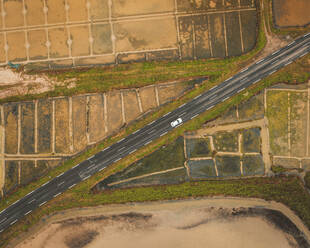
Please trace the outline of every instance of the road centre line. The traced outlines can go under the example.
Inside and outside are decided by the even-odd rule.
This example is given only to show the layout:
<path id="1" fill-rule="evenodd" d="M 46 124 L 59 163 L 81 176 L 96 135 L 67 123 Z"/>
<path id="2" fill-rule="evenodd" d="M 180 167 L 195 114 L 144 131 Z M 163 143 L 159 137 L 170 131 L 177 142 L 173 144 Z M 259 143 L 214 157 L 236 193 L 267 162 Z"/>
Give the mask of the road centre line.
<path id="1" fill-rule="evenodd" d="M 7 218 L 6 217 L 0 221 L 0 223 L 4 222 Z"/>
<path id="2" fill-rule="evenodd" d="M 29 204 L 35 201 L 37 199 L 33 199 L 29 202 L 27 203 Z"/>

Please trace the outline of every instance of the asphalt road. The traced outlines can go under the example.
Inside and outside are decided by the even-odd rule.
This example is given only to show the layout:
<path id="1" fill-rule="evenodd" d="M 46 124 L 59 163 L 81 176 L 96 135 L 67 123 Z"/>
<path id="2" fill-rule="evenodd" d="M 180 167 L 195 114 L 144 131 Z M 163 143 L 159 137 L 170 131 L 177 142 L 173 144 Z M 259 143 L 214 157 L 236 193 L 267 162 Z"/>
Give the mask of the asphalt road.
<path id="1" fill-rule="evenodd" d="M 27 195 L 4 210 L 0 214 L 0 233 L 10 226 L 15 224 L 19 220 L 47 202 L 65 191 L 73 187 L 78 183 L 87 179 L 97 172 L 102 170 L 132 153 L 156 139 L 166 134 L 174 128 L 177 128 L 182 123 L 175 127 L 171 127 L 171 122 L 181 118 L 184 123 L 194 118 L 207 110 L 211 109 L 217 104 L 226 100 L 235 95 L 294 61 L 310 52 L 310 32 L 293 42 L 243 70 L 227 80 L 179 107 L 173 111 L 163 116 L 123 139 L 105 149 L 40 187 Z"/>

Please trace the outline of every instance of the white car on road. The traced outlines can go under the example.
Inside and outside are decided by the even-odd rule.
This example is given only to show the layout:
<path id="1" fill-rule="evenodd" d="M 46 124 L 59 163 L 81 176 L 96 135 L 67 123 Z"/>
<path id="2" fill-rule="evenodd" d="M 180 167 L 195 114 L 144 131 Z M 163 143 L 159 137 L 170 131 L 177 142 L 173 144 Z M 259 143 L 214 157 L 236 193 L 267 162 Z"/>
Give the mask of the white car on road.
<path id="1" fill-rule="evenodd" d="M 180 118 L 178 118 L 178 119 L 172 122 L 171 121 L 171 125 L 172 127 L 176 127 L 178 125 L 182 123 L 182 119 Z"/>

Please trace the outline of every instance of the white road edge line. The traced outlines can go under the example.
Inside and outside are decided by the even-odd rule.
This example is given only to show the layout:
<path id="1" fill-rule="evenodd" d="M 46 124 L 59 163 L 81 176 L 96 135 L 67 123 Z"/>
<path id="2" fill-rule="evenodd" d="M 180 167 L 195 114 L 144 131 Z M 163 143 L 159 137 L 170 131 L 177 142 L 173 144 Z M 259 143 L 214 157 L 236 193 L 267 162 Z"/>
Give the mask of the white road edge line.
<path id="1" fill-rule="evenodd" d="M 187 104 L 188 103 L 185 103 L 180 106 L 178 107 L 181 108 Z"/>
<path id="2" fill-rule="evenodd" d="M 7 218 L 6 217 L 0 221 L 0 223 L 4 222 Z"/>
<path id="3" fill-rule="evenodd" d="M 218 85 L 215 86 L 208 90 L 210 91 L 216 88 L 217 86 Z M 226 79 L 226 81 L 227 81 L 227 80 Z"/>
<path id="4" fill-rule="evenodd" d="M 286 63 L 285 66 L 286 66 L 292 63 L 294 61 L 290 61 Z"/>
<path id="5" fill-rule="evenodd" d="M 95 157 L 95 155 L 92 156 L 87 159 L 88 160 L 89 160 Z"/>
<path id="6" fill-rule="evenodd" d="M 26 195 L 27 196 L 34 192 L 34 190 L 30 192 Z M 2 213 L 1 211 L 0 214 Z"/>
<path id="7" fill-rule="evenodd" d="M 196 117 L 200 114 L 197 114 L 193 116 L 192 115 L 191 119 L 197 118 Z"/>
<path id="8" fill-rule="evenodd" d="M 131 154 L 135 152 L 136 151 L 138 150 L 136 149 L 132 150 L 129 154 Z"/>
<path id="9" fill-rule="evenodd" d="M 201 94 L 197 96 L 193 99 L 196 99 L 200 97 L 201 95 Z"/>
<path id="10" fill-rule="evenodd" d="M 1 211 L 0 214 L 1 214 L 7 209 L 5 209 Z"/>
<path id="11" fill-rule="evenodd" d="M 61 173 L 61 174 L 56 177 L 58 177 L 62 176 L 64 173 L 65 172 Z"/>
<path id="12" fill-rule="evenodd" d="M 306 34 L 303 36 L 306 37 L 309 35 L 310 35 L 310 33 Z"/>
<path id="13" fill-rule="evenodd" d="M 23 215 L 25 216 L 32 212 L 32 210 L 29 211 Z"/>
<path id="14" fill-rule="evenodd" d="M 227 101 L 225 100 L 229 99 L 229 97 L 227 97 L 222 100 L 220 101 L 222 102 Z"/>
<path id="15" fill-rule="evenodd" d="M 162 117 L 165 117 L 171 113 L 172 112 L 169 112 L 167 113 Z M 149 126 L 151 124 L 150 122 Z M 155 122 L 155 121 L 154 120 L 154 122 Z"/>
<path id="16" fill-rule="evenodd" d="M 89 176 L 91 175 L 88 176 L 84 178 L 83 177 L 83 181 L 91 177 Z"/>
<path id="17" fill-rule="evenodd" d="M 99 170 L 100 171 L 101 171 L 107 167 L 104 167 Z"/>
<path id="18" fill-rule="evenodd" d="M 53 198 L 54 198 L 60 195 L 62 192 L 59 193 L 53 196 Z"/>
<path id="19" fill-rule="evenodd" d="M 122 159 L 123 158 L 119 158 L 115 160 L 112 162 L 115 163 Z"/>
<path id="20" fill-rule="evenodd" d="M 108 147 L 104 149 L 101 151 L 103 152 L 110 148 L 111 147 Z"/>
<path id="21" fill-rule="evenodd" d="M 71 169 L 73 169 L 80 165 L 81 164 L 78 164 L 76 165 Z"/>
<path id="22" fill-rule="evenodd" d="M 270 75 L 276 72 L 276 70 L 271 71 L 273 72 L 268 73 L 268 75 Z"/>
<path id="23" fill-rule="evenodd" d="M 11 225 L 15 224 L 18 220 L 17 218 L 16 220 L 15 220 L 9 224 Z"/>
<path id="24" fill-rule="evenodd" d="M 213 105 L 208 108 L 206 109 L 208 110 L 214 107 L 214 105 Z"/>
<path id="25" fill-rule="evenodd" d="M 0 229 L 0 233 L 2 233 L 4 229 L 2 229 L 1 231 Z"/>
<path id="26" fill-rule="evenodd" d="M 255 63 L 258 64 L 265 60 L 266 59 L 262 59 L 257 62 Z"/>
<path id="27" fill-rule="evenodd" d="M 137 130 L 132 134 L 135 134 L 141 130 L 139 129 Z M 106 147 L 106 149 L 107 149 L 107 148 Z"/>
<path id="28" fill-rule="evenodd" d="M 119 143 L 121 142 L 126 139 L 124 138 L 123 138 L 116 143 Z"/>
<path id="29" fill-rule="evenodd" d="M 39 203 L 39 207 L 40 207 L 46 203 L 48 201 L 46 201 L 40 204 Z"/>
<path id="30" fill-rule="evenodd" d="M 245 89 L 246 88 L 243 88 L 237 91 L 239 92 L 236 93 L 239 93 Z"/>
<path id="31" fill-rule="evenodd" d="M 151 143 L 153 141 L 149 141 L 145 143 L 144 146 L 145 146 Z"/>
<path id="32" fill-rule="evenodd" d="M 147 125 L 153 125 L 151 124 L 155 123 L 156 120 L 153 121 Z"/>
<path id="33" fill-rule="evenodd" d="M 241 73 L 247 71 L 249 69 L 247 68 L 244 69 L 240 71 Z"/>
<path id="34" fill-rule="evenodd" d="M 169 132 L 165 132 L 161 134 L 160 137 L 161 137 L 167 134 Z"/>
<path id="35" fill-rule="evenodd" d="M 71 185 L 68 189 L 74 188 L 73 187 L 77 184 L 72 184 L 74 185 Z"/>

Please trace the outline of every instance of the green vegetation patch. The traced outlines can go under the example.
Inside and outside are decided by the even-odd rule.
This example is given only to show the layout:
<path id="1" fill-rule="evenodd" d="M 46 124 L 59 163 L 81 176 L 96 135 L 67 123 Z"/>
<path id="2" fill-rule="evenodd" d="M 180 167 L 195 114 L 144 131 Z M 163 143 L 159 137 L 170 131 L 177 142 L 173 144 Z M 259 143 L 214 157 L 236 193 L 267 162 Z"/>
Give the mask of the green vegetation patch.
<path id="1" fill-rule="evenodd" d="M 184 150 L 184 142 L 183 137 L 178 137 L 176 141 L 168 145 L 164 145 L 159 149 L 147 156 L 129 166 L 122 171 L 118 172 L 103 180 L 102 184 L 108 184 L 135 177 L 140 176 L 147 174 L 166 170 L 184 166 L 185 158 L 183 148 Z"/>
<path id="2" fill-rule="evenodd" d="M 219 177 L 234 176 L 241 176 L 240 165 L 240 157 L 238 156 L 217 156 L 215 157 L 216 161 L 216 165 L 218 170 L 218 173 Z"/>
<path id="3" fill-rule="evenodd" d="M 289 168 L 285 168 L 282 166 L 279 165 L 275 166 L 277 165 L 272 165 L 271 167 L 271 171 L 277 174 L 279 173 L 283 173 L 292 170 Z"/>
<path id="4" fill-rule="evenodd" d="M 238 143 L 238 131 L 234 131 L 230 132 L 217 132 L 217 133 L 213 135 L 214 141 L 214 146 L 216 151 L 225 152 L 238 152 L 239 148 Z"/>
<path id="5" fill-rule="evenodd" d="M 189 180 L 185 167 L 178 169 L 175 170 L 162 173 L 148 176 L 141 178 L 136 179 L 118 184 L 113 185 L 107 188 L 113 189 L 122 188 L 128 188 L 145 186 L 156 185 L 160 185 L 175 184 L 184 183 L 184 182 Z"/>
<path id="6" fill-rule="evenodd" d="M 306 187 L 310 190 L 310 172 L 307 172 L 304 178 L 305 183 Z"/>
<path id="7" fill-rule="evenodd" d="M 261 146 L 260 135 L 260 128 L 253 128 L 249 129 L 246 129 L 242 130 L 242 152 L 246 153 L 249 152 L 259 152 L 261 151 L 260 146 Z"/>
<path id="8" fill-rule="evenodd" d="M 257 95 L 252 97 L 247 101 L 242 104 L 238 105 L 239 119 L 240 120 L 244 121 L 245 120 L 253 120 L 260 119 L 264 118 L 264 105 L 263 94 L 259 94 Z"/>
<path id="9" fill-rule="evenodd" d="M 269 122 L 269 128 L 270 144 L 271 150 L 274 155 L 288 155 L 288 93 L 280 91 L 267 91 L 267 115 Z"/>
<path id="10" fill-rule="evenodd" d="M 264 165 L 264 163 L 261 155 L 245 155 L 243 158 L 243 175 L 246 176 L 260 175 L 264 175 L 265 170 Z"/>
<path id="11" fill-rule="evenodd" d="M 213 178 L 217 176 L 216 173 L 214 161 L 211 159 L 206 159 L 202 160 L 190 160 L 187 162 L 189 169 L 190 177 L 194 179 L 202 179 Z"/>
<path id="12" fill-rule="evenodd" d="M 209 138 L 188 138 L 190 139 L 186 139 L 186 148 L 187 158 L 206 157 L 210 157 L 212 156 L 212 152 Z"/>
<path id="13" fill-rule="evenodd" d="M 16 188 L 17 188 L 18 184 L 18 176 L 19 166 L 18 161 L 6 161 L 5 164 L 5 184 L 4 186 L 5 192 L 9 193 L 10 192 Z"/>

